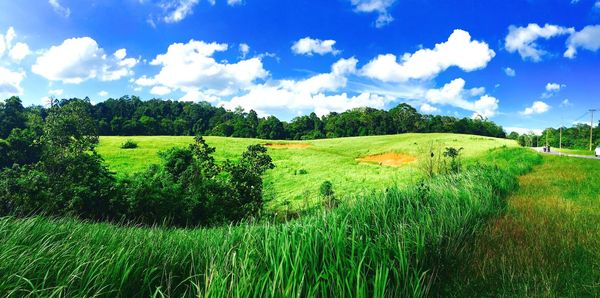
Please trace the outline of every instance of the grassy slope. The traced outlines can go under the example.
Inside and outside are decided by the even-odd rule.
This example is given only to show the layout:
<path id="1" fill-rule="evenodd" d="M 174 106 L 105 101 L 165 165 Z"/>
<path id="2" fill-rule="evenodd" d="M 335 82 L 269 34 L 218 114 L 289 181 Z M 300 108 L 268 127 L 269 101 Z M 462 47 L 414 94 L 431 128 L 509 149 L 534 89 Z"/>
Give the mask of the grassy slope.
<path id="1" fill-rule="evenodd" d="M 360 137 L 318 140 L 301 142 L 311 144 L 311 147 L 302 149 L 269 149 L 269 154 L 273 157 L 276 168 L 267 173 L 265 179 L 265 195 L 267 200 L 272 200 L 269 207 L 280 210 L 286 202 L 290 202 L 292 209 L 299 209 L 315 204 L 320 184 L 327 179 L 331 181 L 338 196 L 366 193 L 372 190 L 381 190 L 393 184 L 404 185 L 414 184 L 420 174 L 417 169 L 419 161 L 402 167 L 390 167 L 356 162 L 357 157 L 388 152 L 404 153 L 419 157 L 429 150 L 429 146 L 439 147 L 450 146 L 466 148 L 463 154 L 467 158 L 479 158 L 491 148 L 504 145 L 517 146 L 514 141 L 469 135 L 447 134 L 403 134 L 401 135 Z M 139 136 L 137 137 L 102 137 L 97 151 L 104 157 L 110 168 L 120 174 L 131 173 L 145 169 L 149 164 L 160 162 L 157 152 L 175 146 L 185 146 L 193 141 L 193 137 Z M 217 148 L 216 157 L 220 159 L 236 159 L 250 144 L 263 143 L 281 143 L 277 141 L 269 141 L 254 139 L 241 139 L 217 137 L 206 137 L 207 143 Z M 129 138 L 139 143 L 139 148 L 131 150 L 120 149 L 120 144 Z M 301 169 L 307 170 L 307 174 L 303 175 L 294 174 Z"/>
<path id="2" fill-rule="evenodd" d="M 461 258 L 470 265 L 453 275 L 458 276 L 447 290 L 457 296 L 471 296 L 485 293 L 491 296 L 508 296 L 587 297 L 600 295 L 600 161 L 562 157 L 544 156 L 544 164 L 520 179 L 521 188 L 509 200 L 508 214 L 494 221 L 472 246 L 465 249 L 468 253 Z"/>
<path id="3" fill-rule="evenodd" d="M 72 220 L 20 219 L 0 218 L 0 296 L 18 297 L 27 296 L 85 297 L 98 296 L 146 297 L 152 295 L 230 297 L 266 297 L 331 296 L 380 297 L 421 296 L 427 293 L 433 274 L 452 256 L 462 250 L 466 241 L 491 216 L 498 215 L 505 204 L 504 197 L 516 187 L 516 177 L 489 167 L 472 169 L 455 176 L 439 176 L 420 185 L 357 197 L 355 203 L 345 203 L 337 209 L 322 212 L 283 224 L 243 224 L 237 227 L 188 230 L 176 230 L 116 227 L 111 225 L 82 223 Z M 538 155 L 525 149 L 505 149 L 492 153 L 494 163 L 516 175 L 529 170 L 539 159 Z"/>

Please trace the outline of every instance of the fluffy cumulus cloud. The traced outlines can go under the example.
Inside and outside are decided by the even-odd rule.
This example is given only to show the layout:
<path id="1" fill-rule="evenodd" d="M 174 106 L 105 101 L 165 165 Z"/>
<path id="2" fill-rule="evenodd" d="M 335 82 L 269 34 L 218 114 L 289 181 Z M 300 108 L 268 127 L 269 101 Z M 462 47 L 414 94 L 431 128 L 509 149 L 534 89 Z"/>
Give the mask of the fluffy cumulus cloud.
<path id="1" fill-rule="evenodd" d="M 73 38 L 65 40 L 61 45 L 53 46 L 38 57 L 35 63 L 32 67 L 32 72 L 37 74 L 51 81 L 61 81 L 64 83 L 78 84 L 89 79 L 98 79 L 104 81 L 113 81 L 128 76 L 133 75 L 133 68 L 139 61 L 134 58 L 126 58 L 126 49 L 120 49 L 112 55 L 107 55 L 103 49 L 99 47 L 96 41 L 89 37 L 83 37 L 81 38 Z"/>
<path id="2" fill-rule="evenodd" d="M 20 85 L 25 76 L 25 72 L 15 72 L 1 66 L 0 67 L 0 98 L 16 95 L 20 95 L 24 92 Z"/>
<path id="3" fill-rule="evenodd" d="M 541 48 L 536 42 L 539 38 L 548 39 L 558 36 L 570 34 L 574 32 L 574 28 L 566 28 L 561 26 L 546 24 L 542 28 L 537 24 L 532 23 L 525 27 L 509 26 L 509 32 L 505 39 L 505 47 L 509 53 L 518 52 L 522 59 L 526 60 L 528 59 L 537 62 L 541 61 L 543 56 L 547 54 L 547 52 Z"/>
<path id="4" fill-rule="evenodd" d="M 510 77 L 512 77 L 516 76 L 516 71 L 513 69 L 509 67 L 507 67 L 503 69 L 506 75 Z"/>
<path id="5" fill-rule="evenodd" d="M 465 89 L 466 82 L 462 78 L 458 78 L 437 89 L 432 89 L 426 92 L 425 97 L 429 104 L 442 105 L 447 105 L 473 112 L 473 117 L 480 116 L 487 118 L 492 117 L 497 113 L 499 101 L 494 97 L 484 94 L 486 91 L 480 88 Z"/>
<path id="6" fill-rule="evenodd" d="M 220 104 L 229 109 L 240 106 L 247 110 L 253 109 L 262 114 L 268 114 L 268 111 L 306 112 L 313 111 L 320 116 L 334 111 L 338 112 L 353 108 L 366 106 L 378 108 L 383 108 L 388 98 L 384 96 L 367 92 L 362 92 L 355 95 L 350 95 L 345 92 L 339 93 L 339 91 L 347 86 L 349 76 L 357 73 L 356 66 L 359 61 L 354 58 L 341 59 L 332 65 L 330 72 L 318 74 L 303 80 L 284 80 L 270 81 L 252 86 L 247 93 L 232 98 L 228 101 L 224 101 Z"/>
<path id="7" fill-rule="evenodd" d="M 552 107 L 542 101 L 535 101 L 531 106 L 526 108 L 522 111 L 520 113 L 525 116 L 529 116 L 535 114 L 541 114 L 547 112 Z"/>
<path id="8" fill-rule="evenodd" d="M 364 76 L 386 82 L 404 82 L 411 79 L 429 79 L 452 66 L 458 67 L 465 71 L 472 71 L 486 67 L 488 62 L 495 56 L 495 52 L 485 42 L 473 40 L 468 32 L 461 30 L 455 30 L 449 37 L 447 41 L 442 43 L 436 44 L 433 49 L 421 49 L 414 53 L 405 53 L 398 62 L 396 55 L 390 54 L 380 55 L 371 61 L 361 69 Z"/>
<path id="9" fill-rule="evenodd" d="M 59 1 L 60 0 L 50 0 L 48 1 L 50 5 L 56 13 L 66 18 L 70 16 L 71 12 L 69 8 L 63 6 Z"/>
<path id="10" fill-rule="evenodd" d="M 325 40 L 315 39 L 308 37 L 306 37 L 299 40 L 294 43 L 291 49 L 295 54 L 306 55 L 310 56 L 314 54 L 324 55 L 330 53 L 334 55 L 338 54 L 340 52 L 334 48 L 336 41 L 334 40 Z"/>
<path id="11" fill-rule="evenodd" d="M 365 13 L 377 13 L 378 16 L 375 22 L 375 27 L 379 28 L 383 27 L 392 22 L 394 19 L 389 12 L 389 10 L 396 0 L 350 0 L 356 12 Z"/>
<path id="12" fill-rule="evenodd" d="M 235 63 L 219 62 L 212 56 L 216 53 L 225 51 L 229 48 L 227 44 L 191 40 L 187 43 L 176 43 L 169 46 L 167 52 L 159 55 L 149 64 L 161 67 L 160 71 L 152 77 L 143 76 L 134 82 L 141 87 L 154 87 L 154 94 L 168 95 L 167 90 L 179 90 L 191 94 L 187 99 L 192 98 L 194 94 L 204 94 L 220 96 L 229 96 L 253 85 L 256 80 L 266 78 L 269 74 L 263 67 L 261 59 L 256 57 L 239 61 Z"/>
<path id="13" fill-rule="evenodd" d="M 6 55 L 15 62 L 19 62 L 32 53 L 27 43 L 19 42 L 13 44 L 17 36 L 15 29 L 10 26 L 5 34 L 0 34 L 0 59 Z"/>
<path id="14" fill-rule="evenodd" d="M 571 35 L 567 41 L 567 49 L 564 54 L 564 57 L 571 58 L 575 58 L 578 49 L 584 49 L 596 52 L 600 47 L 600 25 L 585 26 L 581 31 L 576 32 L 572 35 Z M 600 1 L 596 4 L 600 3 Z"/>
<path id="15" fill-rule="evenodd" d="M 103 91 L 98 92 L 98 95 L 101 97 L 107 97 L 109 93 L 108 92 L 103 90 Z"/>

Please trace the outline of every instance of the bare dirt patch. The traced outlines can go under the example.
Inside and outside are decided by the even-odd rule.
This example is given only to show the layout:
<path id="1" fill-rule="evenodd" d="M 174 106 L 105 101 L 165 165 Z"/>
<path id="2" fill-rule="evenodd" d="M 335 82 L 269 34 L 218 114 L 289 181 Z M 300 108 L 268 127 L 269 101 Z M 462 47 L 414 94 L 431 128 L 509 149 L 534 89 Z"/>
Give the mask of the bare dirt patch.
<path id="1" fill-rule="evenodd" d="M 376 163 L 380 165 L 390 166 L 394 166 L 398 167 L 414 161 L 417 159 L 413 156 L 405 154 L 394 153 L 390 152 L 391 153 L 386 153 L 374 155 L 365 156 L 357 159 L 358 161 L 363 162 Z"/>
<path id="2" fill-rule="evenodd" d="M 263 145 L 266 147 L 276 149 L 302 149 L 310 147 L 312 145 L 305 143 L 268 143 Z"/>

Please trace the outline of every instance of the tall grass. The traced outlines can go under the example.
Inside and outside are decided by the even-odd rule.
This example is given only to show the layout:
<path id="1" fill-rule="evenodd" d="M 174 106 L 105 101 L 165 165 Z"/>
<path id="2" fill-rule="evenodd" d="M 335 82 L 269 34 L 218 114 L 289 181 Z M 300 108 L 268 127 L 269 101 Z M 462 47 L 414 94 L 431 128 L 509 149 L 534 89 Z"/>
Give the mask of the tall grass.
<path id="1" fill-rule="evenodd" d="M 238 297 L 349 296 L 423 296 L 428 294 L 438 273 L 444 270 L 443 264 L 464 247 L 464 243 L 492 216 L 500 213 L 505 204 L 504 198 L 518 186 L 515 174 L 521 170 L 509 169 L 487 165 L 474 166 L 460 174 L 439 176 L 414 186 L 402 189 L 393 187 L 384 192 L 358 196 L 336 208 L 282 224 L 258 223 L 220 228 L 188 230 L 155 228 L 119 227 L 107 224 L 83 223 L 70 219 L 51 220 L 40 218 L 21 219 L 9 218 L 0 219 L 0 296 L 14 297 L 31 296 L 105 297 L 189 296 Z M 499 160 L 506 151 L 520 156 L 522 162 L 530 165 L 536 163 L 536 155 L 523 149 L 505 149 L 492 152 Z"/>

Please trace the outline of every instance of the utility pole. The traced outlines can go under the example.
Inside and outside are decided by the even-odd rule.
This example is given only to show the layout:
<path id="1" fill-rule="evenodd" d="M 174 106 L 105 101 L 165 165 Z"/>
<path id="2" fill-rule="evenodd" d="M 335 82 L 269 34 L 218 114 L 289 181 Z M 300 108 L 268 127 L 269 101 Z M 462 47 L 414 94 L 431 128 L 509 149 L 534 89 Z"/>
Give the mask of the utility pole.
<path id="1" fill-rule="evenodd" d="M 594 109 L 590 109 L 589 111 L 591 114 L 590 131 L 590 145 L 589 150 L 591 151 L 593 150 L 592 145 L 593 147 L 593 119 L 594 113 L 596 110 Z"/>
<path id="2" fill-rule="evenodd" d="M 560 128 L 559 139 L 559 148 L 562 149 L 562 124 Z"/>

